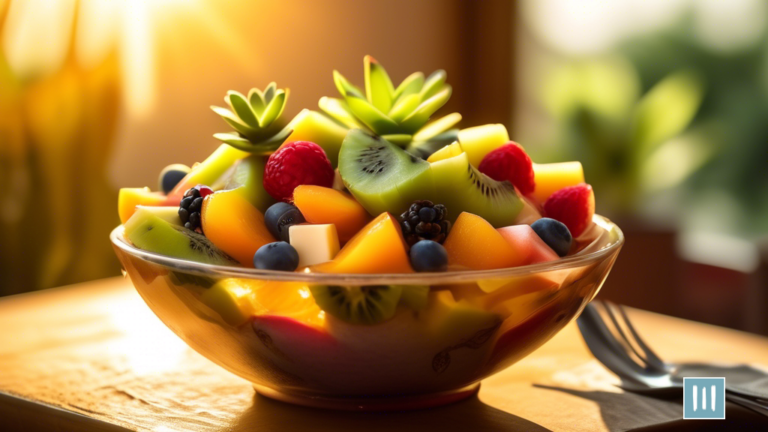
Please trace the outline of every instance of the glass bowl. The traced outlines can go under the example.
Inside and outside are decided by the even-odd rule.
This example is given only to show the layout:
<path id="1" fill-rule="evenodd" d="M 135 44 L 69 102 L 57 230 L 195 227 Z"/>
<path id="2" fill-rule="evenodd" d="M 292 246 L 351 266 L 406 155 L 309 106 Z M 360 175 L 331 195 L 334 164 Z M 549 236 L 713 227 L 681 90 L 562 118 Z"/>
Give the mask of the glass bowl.
<path id="1" fill-rule="evenodd" d="M 625 240 L 620 229 L 608 219 L 595 215 L 596 239 L 576 254 L 557 261 L 497 270 L 402 274 L 327 274 L 273 271 L 211 265 L 177 259 L 137 249 L 124 239 L 122 225 L 113 230 L 110 236 L 114 249 L 131 281 L 152 311 L 194 350 L 233 373 L 253 383 L 257 393 L 281 401 L 316 407 L 355 410 L 397 410 L 423 408 L 450 403 L 472 395 L 478 390 L 480 380 L 502 370 L 531 353 L 567 325 L 600 290 Z M 351 323 L 319 308 L 313 297 L 319 292 L 328 292 L 328 287 L 350 291 L 387 289 L 400 295 L 394 315 L 375 324 Z"/>

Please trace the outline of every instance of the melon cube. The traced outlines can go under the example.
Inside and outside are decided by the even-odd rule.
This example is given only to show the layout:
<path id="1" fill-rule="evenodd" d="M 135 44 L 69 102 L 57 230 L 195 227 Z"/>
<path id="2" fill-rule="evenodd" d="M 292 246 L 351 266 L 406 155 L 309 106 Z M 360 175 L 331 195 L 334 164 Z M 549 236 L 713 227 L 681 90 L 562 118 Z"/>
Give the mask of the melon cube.
<path id="1" fill-rule="evenodd" d="M 299 255 L 299 268 L 331 261 L 340 250 L 339 240 L 336 228 L 334 224 L 319 224 L 315 225 L 305 224 L 290 226 L 289 231 L 290 243 L 297 251 Z"/>
<path id="2" fill-rule="evenodd" d="M 515 225 L 497 229 L 503 238 L 516 250 L 517 254 L 521 257 L 522 265 L 532 264 L 557 260 L 559 257 L 533 230 L 529 225 Z"/>

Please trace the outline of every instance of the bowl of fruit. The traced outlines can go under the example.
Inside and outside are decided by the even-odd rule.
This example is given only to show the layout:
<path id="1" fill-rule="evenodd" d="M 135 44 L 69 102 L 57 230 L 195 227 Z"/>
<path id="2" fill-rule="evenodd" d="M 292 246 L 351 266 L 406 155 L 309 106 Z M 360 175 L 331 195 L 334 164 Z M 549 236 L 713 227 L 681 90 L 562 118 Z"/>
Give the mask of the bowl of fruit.
<path id="1" fill-rule="evenodd" d="M 303 110 L 289 122 L 280 120 L 289 92 L 272 85 L 243 94 L 231 90 L 225 98 L 229 108 L 212 107 L 235 131 L 214 135 L 224 143 L 205 160 L 190 167 L 174 164 L 162 171 L 156 193 L 146 188 L 121 188 L 117 205 L 122 224 L 111 232 L 111 241 L 127 275 L 152 311 L 194 350 L 249 382 L 264 396 L 300 405 L 349 410 L 396 410 L 429 407 L 453 402 L 476 393 L 480 381 L 525 357 L 567 325 L 598 292 L 625 241 L 618 226 L 594 213 L 594 195 L 578 162 L 534 164 L 520 145 L 509 140 L 506 128 L 497 124 L 457 129 L 459 113 L 431 119 L 452 93 L 444 71 L 411 74 L 396 88 L 381 65 L 368 55 L 365 59 L 365 90 L 361 90 L 335 71 L 333 77 L 342 98 L 320 98 L 320 111 Z"/>

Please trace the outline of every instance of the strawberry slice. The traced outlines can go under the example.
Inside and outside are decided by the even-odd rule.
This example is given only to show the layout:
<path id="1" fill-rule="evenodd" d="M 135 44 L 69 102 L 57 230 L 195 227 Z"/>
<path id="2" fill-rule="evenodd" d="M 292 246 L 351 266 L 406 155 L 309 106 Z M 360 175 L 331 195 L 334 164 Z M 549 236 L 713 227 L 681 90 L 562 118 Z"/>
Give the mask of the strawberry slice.
<path id="1" fill-rule="evenodd" d="M 550 196 L 544 204 L 544 209 L 546 216 L 559 221 L 566 225 L 574 238 L 582 234 L 586 229 L 591 224 L 595 209 L 595 202 L 594 193 L 591 185 L 583 182 L 578 185 L 562 188 Z"/>
<path id="2" fill-rule="evenodd" d="M 478 167 L 480 171 L 495 180 L 500 181 L 509 180 L 524 196 L 532 193 L 535 187 L 533 165 L 531 159 L 520 145 L 512 141 L 492 151 L 485 156 Z"/>

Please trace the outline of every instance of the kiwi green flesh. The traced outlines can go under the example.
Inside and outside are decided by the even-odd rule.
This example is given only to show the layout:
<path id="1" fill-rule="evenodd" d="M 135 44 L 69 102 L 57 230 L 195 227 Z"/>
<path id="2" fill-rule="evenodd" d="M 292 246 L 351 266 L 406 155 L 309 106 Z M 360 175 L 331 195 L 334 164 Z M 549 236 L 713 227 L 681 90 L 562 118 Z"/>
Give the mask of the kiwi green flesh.
<path id="1" fill-rule="evenodd" d="M 401 292 L 400 303 L 413 310 L 417 311 L 426 308 L 428 300 L 428 296 L 430 291 L 430 287 L 425 285 L 404 285 Z"/>
<path id="2" fill-rule="evenodd" d="M 412 201 L 423 198 L 431 193 L 432 186 L 429 163 L 406 152 L 399 147 L 378 136 L 374 136 L 359 129 L 353 129 L 347 135 L 342 144 L 339 156 L 339 171 L 346 187 L 371 215 L 376 216 L 384 212 L 399 214 L 407 208 Z"/>
<path id="3" fill-rule="evenodd" d="M 263 213 L 273 204 L 276 202 L 265 190 L 263 186 L 263 176 L 268 156 L 258 155 L 251 155 L 238 162 L 231 176 L 227 182 L 224 188 L 228 190 L 238 188 L 242 188 L 243 197 Z"/>
<path id="4" fill-rule="evenodd" d="M 236 265 L 235 261 L 219 249 L 202 235 L 182 227 L 174 225 L 152 214 L 146 213 L 137 217 L 132 217 L 125 225 L 125 236 L 138 248 L 152 252 L 177 258 L 211 264 L 222 265 Z"/>
<path id="5" fill-rule="evenodd" d="M 461 212 L 468 212 L 480 216 L 497 228 L 514 224 L 516 218 L 524 206 L 513 185 L 508 182 L 498 182 L 481 173 L 470 164 L 466 153 L 462 153 L 454 157 L 431 163 L 432 180 L 436 186 L 433 202 L 444 204 L 448 211 L 448 216 L 451 220 L 455 220 Z"/>
<path id="6" fill-rule="evenodd" d="M 310 287 L 310 291 L 318 306 L 328 314 L 343 321 L 353 324 L 371 325 L 383 322 L 393 317 L 396 311 L 403 289 L 399 286 L 336 286 L 316 285 Z"/>

